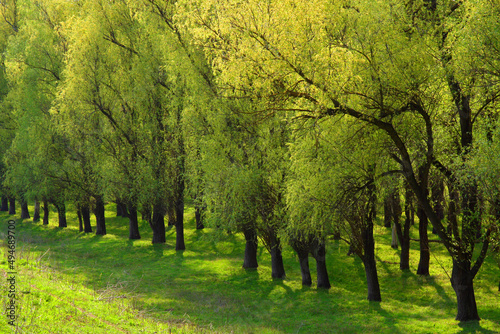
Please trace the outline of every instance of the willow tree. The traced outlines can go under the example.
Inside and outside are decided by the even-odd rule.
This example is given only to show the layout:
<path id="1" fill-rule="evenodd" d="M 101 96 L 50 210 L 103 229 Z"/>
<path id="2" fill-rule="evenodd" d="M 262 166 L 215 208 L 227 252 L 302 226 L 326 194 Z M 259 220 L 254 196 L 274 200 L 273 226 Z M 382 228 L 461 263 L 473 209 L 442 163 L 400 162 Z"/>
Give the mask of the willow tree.
<path id="1" fill-rule="evenodd" d="M 221 85 L 255 96 L 291 101 L 298 116 L 320 119 L 348 117 L 377 131 L 387 139 L 387 144 L 378 149 L 388 153 L 399 167 L 419 203 L 421 222 L 430 221 L 453 260 L 451 283 L 457 296 L 457 320 L 479 320 L 472 281 L 482 265 L 489 245 L 490 229 L 483 223 L 481 231 L 477 207 L 477 187 L 474 182 L 461 183 L 456 172 L 468 158 L 473 142 L 473 123 L 485 116 L 485 111 L 495 107 L 499 89 L 491 73 L 493 57 L 490 50 L 498 49 L 497 40 L 484 33 L 498 25 L 495 14 L 498 10 L 492 2 L 483 3 L 446 1 L 439 3 L 428 1 L 403 2 L 399 1 L 282 1 L 274 3 L 208 0 L 186 5 L 186 21 L 192 27 L 213 63 Z M 462 219 L 447 232 L 447 222 L 440 220 L 428 196 L 428 178 L 431 167 L 446 175 L 448 185 L 456 188 L 461 198 Z M 477 231 L 484 233 L 478 257 L 473 258 Z M 460 158 L 450 160 L 449 151 Z M 470 40 L 476 47 L 468 47 Z M 418 140 L 412 135 L 420 133 Z M 269 107 L 268 112 L 277 111 Z"/>
<path id="2" fill-rule="evenodd" d="M 61 24 L 72 9 L 72 5 L 64 2 L 38 0 L 40 1 L 17 1 L 19 17 L 15 35 L 10 38 L 5 55 L 5 61 L 10 88 L 6 101 L 10 107 L 16 123 L 16 136 L 10 148 L 7 159 L 8 165 L 7 182 L 16 192 L 21 203 L 22 213 L 26 216 L 27 200 L 50 196 L 60 211 L 60 226 L 66 226 L 63 193 L 60 188 L 51 194 L 47 193 L 48 188 L 43 185 L 44 181 L 48 176 L 41 172 L 42 167 L 54 166 L 57 170 L 59 151 L 64 148 L 64 142 L 55 138 L 51 126 L 53 119 L 49 112 L 56 90 L 61 78 L 65 48 L 65 42 L 60 33 Z M 57 150 L 43 149 L 51 146 L 58 146 Z M 54 153 L 49 156 L 41 156 L 42 153 Z"/>
<path id="3" fill-rule="evenodd" d="M 183 231 L 184 187 L 184 167 L 185 151 L 182 127 L 185 102 L 185 79 L 180 73 L 184 68 L 184 59 L 172 34 L 157 30 L 165 23 L 155 14 L 150 12 L 143 2 L 117 2 L 111 3 L 90 0 L 83 2 L 81 15 L 68 24 L 69 50 L 67 54 L 67 66 L 65 81 L 59 93 L 58 101 L 61 117 L 66 119 L 66 123 L 81 128 L 94 143 L 94 149 L 111 158 L 105 176 L 111 186 L 106 195 L 123 199 L 129 208 L 130 238 L 138 238 L 137 209 L 140 204 L 145 211 L 152 211 L 152 217 L 149 221 L 153 232 L 153 243 L 165 243 L 165 229 L 164 216 L 171 207 L 176 213 L 176 250 L 185 250 Z"/>
<path id="4" fill-rule="evenodd" d="M 255 120 L 252 115 L 258 109 L 258 102 L 236 99 L 222 99 L 217 113 L 208 111 L 206 117 L 211 131 L 204 136 L 200 151 L 202 169 L 204 176 L 204 202 L 207 208 L 207 224 L 220 227 L 226 230 L 241 232 L 245 235 L 246 244 L 243 268 L 257 268 L 257 243 L 259 237 L 271 255 L 272 263 L 272 277 L 280 279 L 286 277 L 282 259 L 280 233 L 286 222 L 284 195 L 284 180 L 287 173 L 288 150 L 286 145 L 289 132 L 286 120 L 278 118 Z"/>

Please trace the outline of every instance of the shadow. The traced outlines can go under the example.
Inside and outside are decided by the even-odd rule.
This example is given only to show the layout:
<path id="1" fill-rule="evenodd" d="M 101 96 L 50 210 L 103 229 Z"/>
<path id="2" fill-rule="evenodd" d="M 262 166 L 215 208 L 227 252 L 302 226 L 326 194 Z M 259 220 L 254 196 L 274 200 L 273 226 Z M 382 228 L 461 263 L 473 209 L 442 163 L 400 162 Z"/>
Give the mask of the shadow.
<path id="1" fill-rule="evenodd" d="M 455 301 L 451 298 L 449 296 L 441 285 L 437 283 L 434 277 L 430 276 L 431 277 L 426 277 L 426 279 L 427 283 L 435 288 L 437 293 L 442 299 L 444 301 L 447 303 L 453 303 L 457 302 Z"/>
<path id="2" fill-rule="evenodd" d="M 394 325 L 397 323 L 397 322 L 393 315 L 382 307 L 382 302 L 373 301 L 369 301 L 368 304 L 368 308 L 369 312 L 373 313 L 377 313 L 379 315 L 384 318 L 384 324 L 388 327 L 390 328 L 390 332 L 393 333 L 404 333 Z"/>
<path id="3" fill-rule="evenodd" d="M 482 327 L 481 326 L 479 321 L 468 321 L 466 322 L 459 322 L 458 325 L 462 330 L 458 333 L 489 333 L 493 334 L 498 333 L 498 332 L 486 329 Z"/>

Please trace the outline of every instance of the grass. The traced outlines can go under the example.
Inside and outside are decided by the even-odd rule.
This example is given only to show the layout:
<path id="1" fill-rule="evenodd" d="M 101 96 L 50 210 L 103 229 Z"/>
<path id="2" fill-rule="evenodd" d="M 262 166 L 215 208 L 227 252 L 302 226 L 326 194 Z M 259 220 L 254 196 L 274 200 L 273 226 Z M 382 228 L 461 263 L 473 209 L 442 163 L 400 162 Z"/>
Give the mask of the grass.
<path id="1" fill-rule="evenodd" d="M 106 213 L 108 236 L 79 233 L 74 210 L 68 213 L 68 228 L 58 229 L 54 212 L 48 227 L 26 220 L 16 224 L 17 315 L 17 332 L 25 333 L 361 333 L 500 333 L 500 294 L 498 290 L 499 271 L 495 261 L 488 257 L 474 283 L 481 322 L 463 323 L 455 322 L 456 300 L 449 281 L 451 261 L 441 244 L 431 243 L 431 277 L 421 277 L 414 274 L 418 263 L 418 244 L 413 242 L 410 257 L 412 272 L 400 272 L 398 263 L 399 252 L 390 248 L 390 230 L 376 225 L 376 255 L 383 302 L 368 303 L 363 265 L 359 259 L 346 256 L 347 246 L 341 242 L 329 241 L 327 261 L 332 288 L 328 291 L 302 287 L 298 259 L 289 247 L 284 248 L 283 255 L 287 278 L 283 281 L 272 281 L 271 276 L 270 256 L 262 247 L 259 251 L 259 269 L 251 271 L 241 269 L 245 239 L 239 234 L 220 234 L 210 229 L 195 231 L 193 208 L 186 210 L 186 252 L 175 252 L 175 233 L 173 229 L 167 231 L 167 244 L 151 245 L 151 229 L 142 221 L 140 227 L 143 240 L 128 241 L 128 220 L 114 217 L 114 205 L 108 205 Z M 1 289 L 0 298 L 4 311 L 8 301 L 6 247 L 2 246 L 0 260 Z M 6 241 L 8 215 L 2 211 L 0 215 L 0 236 Z M 0 322 L 0 333 L 14 332 L 4 314 Z"/>

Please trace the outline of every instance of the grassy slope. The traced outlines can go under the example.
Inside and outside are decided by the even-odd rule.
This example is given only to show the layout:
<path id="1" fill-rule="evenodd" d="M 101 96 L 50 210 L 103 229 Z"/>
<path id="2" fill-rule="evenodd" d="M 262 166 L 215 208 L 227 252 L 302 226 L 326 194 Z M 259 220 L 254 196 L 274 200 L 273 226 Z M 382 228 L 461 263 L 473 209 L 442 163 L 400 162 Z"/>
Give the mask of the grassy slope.
<path id="1" fill-rule="evenodd" d="M 425 279 L 414 274 L 418 261 L 418 243 L 412 243 L 411 262 L 413 272 L 401 273 L 398 264 L 398 252 L 390 248 L 390 231 L 377 225 L 376 232 L 378 266 L 383 303 L 367 302 L 363 266 L 357 258 L 346 256 L 347 245 L 332 241 L 328 246 L 328 263 L 332 289 L 328 291 L 302 287 L 298 261 L 289 247 L 284 248 L 284 258 L 287 280 L 271 281 L 270 256 L 264 249 L 260 249 L 258 271 L 246 271 L 241 268 L 244 242 L 241 235 L 218 235 L 210 229 L 194 231 L 193 211 L 189 209 L 186 213 L 186 252 L 175 252 L 175 231 L 168 230 L 166 245 L 152 245 L 150 228 L 144 223 L 140 225 L 143 240 L 128 241 L 128 220 L 114 217 L 113 211 L 106 211 L 108 235 L 103 237 L 78 233 L 76 216 L 69 214 L 69 228 L 57 229 L 54 213 L 49 227 L 26 220 L 17 224 L 18 313 L 18 331 L 28 333 L 204 333 L 208 332 L 237 333 L 361 333 L 379 332 L 392 333 L 460 333 L 467 332 L 500 333 L 500 294 L 497 290 L 499 275 L 494 260 L 489 257 L 476 278 L 476 294 L 480 316 L 484 319 L 480 323 L 460 324 L 455 320 L 455 297 L 444 268 L 450 269 L 449 257 L 439 244 L 432 243 L 431 276 Z M 5 247 L 1 247 L 0 263 L 1 287 L 0 298 L 3 309 L 7 301 Z M 5 241 L 8 215 L 0 213 L 0 234 Z M 4 315 L 0 321 L 0 332 L 8 333 L 10 329 Z"/>

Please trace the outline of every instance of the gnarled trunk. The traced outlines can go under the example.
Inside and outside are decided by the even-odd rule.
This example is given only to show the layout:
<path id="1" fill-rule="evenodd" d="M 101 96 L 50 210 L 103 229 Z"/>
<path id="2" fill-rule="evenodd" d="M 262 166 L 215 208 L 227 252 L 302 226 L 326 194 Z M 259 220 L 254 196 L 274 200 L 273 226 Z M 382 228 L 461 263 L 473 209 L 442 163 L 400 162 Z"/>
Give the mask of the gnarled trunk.
<path id="1" fill-rule="evenodd" d="M 129 204 L 128 207 L 129 228 L 129 238 L 130 240 L 134 240 L 141 239 L 141 237 L 139 231 L 138 221 L 137 210 L 136 206 L 132 204 Z"/>
<path id="2" fill-rule="evenodd" d="M 43 207 L 42 207 L 44 215 L 43 216 L 43 225 L 48 225 L 49 221 L 49 205 L 48 201 L 45 201 L 44 199 L 43 203 Z"/>
<path id="3" fill-rule="evenodd" d="M 88 205 L 88 204 L 81 206 L 82 221 L 83 220 L 84 233 L 91 233 L 92 231 L 92 229 L 90 221 L 90 209 Z"/>
<path id="4" fill-rule="evenodd" d="M 451 279 L 451 283 L 457 298 L 457 313 L 456 320 L 463 321 L 480 320 L 477 309 L 473 285 L 473 280 L 474 276 L 470 267 L 470 263 L 466 261 L 461 261 L 453 260 L 453 266 Z"/>
<path id="5" fill-rule="evenodd" d="M 82 215 L 80 206 L 78 206 L 77 209 L 77 214 L 79 225 L 79 232 L 83 232 L 84 230 L 83 226 Z"/>
<path id="6" fill-rule="evenodd" d="M 311 286 L 312 284 L 312 280 L 310 272 L 309 263 L 309 252 L 297 252 L 299 258 L 300 270 L 301 268 L 302 284 L 304 286 Z"/>
<path id="7" fill-rule="evenodd" d="M 427 217 L 423 209 L 419 206 L 417 211 L 417 215 L 419 219 L 419 227 L 420 249 L 420 259 L 417 271 L 417 275 L 429 276 L 430 252 L 429 247 L 428 236 L 428 232 L 427 230 L 428 226 L 428 222 Z"/>
<path id="8" fill-rule="evenodd" d="M 363 249 L 363 254 L 362 259 L 365 271 L 366 276 L 368 293 L 367 298 L 370 301 L 381 301 L 381 296 L 377 270 L 376 266 L 375 255 L 375 245 L 373 235 L 373 222 L 370 218 L 364 227 L 362 231 Z"/>
<path id="9" fill-rule="evenodd" d="M 95 206 L 94 213 L 96 220 L 96 235 L 106 235 L 105 212 L 104 202 L 103 197 L 99 195 L 94 197 L 95 199 Z"/>
<path id="10" fill-rule="evenodd" d="M 284 268 L 281 250 L 280 246 L 277 245 L 271 249 L 272 272 L 272 278 L 275 279 L 284 279 L 286 276 Z"/>
<path id="11" fill-rule="evenodd" d="M 66 214 L 66 209 L 64 201 L 59 203 L 56 203 L 55 205 L 58 212 L 58 219 L 59 227 L 63 228 L 68 226 L 67 225 Z"/>
<path id="12" fill-rule="evenodd" d="M 204 229 L 203 217 L 203 213 L 204 209 L 203 208 L 199 206 L 195 206 L 195 214 L 196 228 L 197 230 Z"/>
<path id="13" fill-rule="evenodd" d="M 15 202 L 15 198 L 10 198 L 8 199 L 9 203 L 9 215 L 12 215 L 16 214 Z"/>
<path id="14" fill-rule="evenodd" d="M 159 204 L 155 204 L 153 207 L 153 211 L 152 218 L 150 225 L 153 231 L 153 235 L 152 242 L 153 244 L 160 243 L 166 243 L 165 228 L 165 224 L 164 219 L 165 211 L 163 205 Z"/>
<path id="15" fill-rule="evenodd" d="M 312 280 L 310 272 L 309 263 L 309 257 L 310 247 L 309 243 L 303 240 L 296 236 L 290 238 L 290 244 L 291 246 L 297 254 L 299 259 L 300 269 L 301 267 L 302 285 L 305 286 L 312 286 Z"/>
<path id="16" fill-rule="evenodd" d="M 28 208 L 28 203 L 23 198 L 21 201 L 21 219 L 29 219 L 30 217 L 29 211 Z"/>
<path id="17" fill-rule="evenodd" d="M 249 269 L 250 268 L 258 268 L 257 256 L 258 244 L 257 233 L 254 226 L 246 226 L 243 230 L 246 242 L 244 257 L 243 268 Z"/>
<path id="18" fill-rule="evenodd" d="M 326 248 L 324 242 L 313 242 L 313 248 L 314 248 L 312 253 L 316 261 L 317 277 L 317 288 L 331 289 L 331 285 L 329 279 L 326 263 Z"/>

